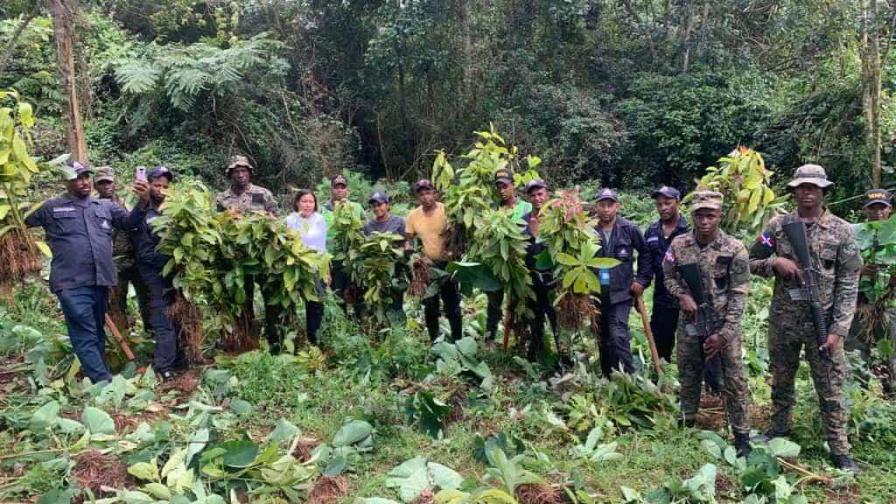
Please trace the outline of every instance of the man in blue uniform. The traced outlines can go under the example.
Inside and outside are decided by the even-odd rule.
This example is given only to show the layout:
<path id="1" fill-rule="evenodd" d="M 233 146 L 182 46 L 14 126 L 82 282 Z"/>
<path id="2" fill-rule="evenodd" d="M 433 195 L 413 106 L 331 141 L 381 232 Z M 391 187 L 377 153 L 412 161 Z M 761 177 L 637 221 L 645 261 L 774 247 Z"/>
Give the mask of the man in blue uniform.
<path id="1" fill-rule="evenodd" d="M 174 291 L 170 278 L 166 278 L 161 274 L 170 257 L 157 251 L 160 238 L 152 227 L 152 222 L 161 215 L 161 206 L 165 198 L 164 192 L 174 179 L 174 175 L 166 166 L 158 166 L 149 172 L 147 177 L 150 185 L 150 197 L 135 208 L 135 212 L 140 216 L 139 224 L 131 231 L 131 239 L 135 249 L 136 263 L 142 278 L 149 291 L 149 315 L 151 328 L 155 337 L 154 369 L 163 381 L 169 381 L 174 378 L 173 370 L 182 358 L 178 341 L 179 330 L 167 314 L 167 310 L 174 300 Z"/>
<path id="2" fill-rule="evenodd" d="M 66 193 L 59 197 L 48 200 L 26 217 L 26 224 L 31 227 L 43 227 L 53 256 L 51 264 L 50 287 L 60 302 L 73 348 L 85 374 L 93 383 L 112 379 L 105 362 L 105 337 L 104 326 L 109 288 L 116 285 L 116 271 L 112 250 L 112 229 L 128 230 L 136 224 L 135 216 L 112 202 L 91 197 L 92 185 L 91 181 L 92 169 L 76 161 L 67 164 Z M 143 199 L 149 199 L 149 185 L 138 180 L 134 185 L 134 190 Z"/>
<path id="3" fill-rule="evenodd" d="M 602 373 L 608 377 L 615 369 L 630 373 L 634 371 L 630 342 L 631 338 L 628 325 L 628 320 L 634 297 L 639 296 L 650 281 L 650 258 L 640 231 L 632 222 L 618 216 L 620 205 L 618 195 L 613 189 L 605 188 L 599 191 L 597 197 L 597 209 L 598 223 L 596 229 L 601 239 L 601 247 L 598 256 L 618 259 L 620 263 L 613 268 L 597 270 L 601 286 L 600 306 L 601 316 L 599 346 Z M 633 265 L 637 251 L 637 276 L 634 275 Z"/>

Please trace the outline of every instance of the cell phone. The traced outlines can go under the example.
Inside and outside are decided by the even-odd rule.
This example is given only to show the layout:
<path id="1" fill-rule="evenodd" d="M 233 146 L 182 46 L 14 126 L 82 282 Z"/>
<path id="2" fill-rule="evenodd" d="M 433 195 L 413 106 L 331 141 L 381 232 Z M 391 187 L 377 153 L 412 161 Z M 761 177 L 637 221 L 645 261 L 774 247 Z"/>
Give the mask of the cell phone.
<path id="1" fill-rule="evenodd" d="M 146 168 L 142 166 L 136 168 L 135 179 L 135 180 L 145 182 L 147 181 L 146 174 Z"/>

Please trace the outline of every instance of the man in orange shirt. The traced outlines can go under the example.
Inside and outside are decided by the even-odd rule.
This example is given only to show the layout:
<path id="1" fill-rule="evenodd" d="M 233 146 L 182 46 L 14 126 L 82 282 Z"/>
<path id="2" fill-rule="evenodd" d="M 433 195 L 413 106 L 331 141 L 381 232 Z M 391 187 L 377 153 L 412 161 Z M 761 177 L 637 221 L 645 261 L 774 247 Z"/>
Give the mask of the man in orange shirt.
<path id="1" fill-rule="evenodd" d="M 436 200 L 436 192 L 431 181 L 424 179 L 415 183 L 413 189 L 420 205 L 409 213 L 406 222 L 406 232 L 409 242 L 413 242 L 415 238 L 419 238 L 424 256 L 434 268 L 445 270 L 448 261 L 447 236 L 448 224 L 444 205 Z M 462 325 L 461 298 L 457 281 L 449 275 L 434 280 L 439 283 L 438 292 L 423 299 L 426 327 L 433 342 L 439 335 L 440 296 L 445 308 L 445 315 L 448 319 L 451 329 L 451 340 L 456 341 L 462 337 Z"/>

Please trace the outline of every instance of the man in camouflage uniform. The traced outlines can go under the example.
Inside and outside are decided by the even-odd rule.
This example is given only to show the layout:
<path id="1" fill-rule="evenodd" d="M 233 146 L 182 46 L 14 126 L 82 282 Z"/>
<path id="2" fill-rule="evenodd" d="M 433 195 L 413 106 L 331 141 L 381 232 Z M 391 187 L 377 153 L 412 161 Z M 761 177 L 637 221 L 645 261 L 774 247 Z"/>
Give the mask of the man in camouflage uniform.
<path id="1" fill-rule="evenodd" d="M 858 294 L 856 315 L 851 328 L 849 337 L 845 342 L 845 350 L 850 351 L 858 350 L 870 368 L 874 363 L 872 359 L 872 343 L 888 339 L 893 343 L 890 348 L 896 348 L 896 303 L 890 300 L 881 305 L 872 305 L 864 293 Z M 863 212 L 868 222 L 879 222 L 888 220 L 892 212 L 891 193 L 885 189 L 871 189 L 865 193 L 865 201 L 863 205 Z M 881 380 L 885 396 L 896 399 L 896 351 L 885 356 L 886 375 Z M 880 264 L 866 263 L 862 269 L 861 277 L 869 282 L 875 282 L 880 271 Z M 871 369 L 858 379 L 867 385 Z M 896 281 L 896 275 L 890 277 L 891 289 Z M 871 246 L 878 250 L 882 247 L 876 241 Z M 870 319 L 883 319 L 878 324 L 872 324 Z M 867 314 L 868 318 L 862 315 Z"/>
<path id="2" fill-rule="evenodd" d="M 678 325 L 678 360 L 681 409 L 684 425 L 693 426 L 699 407 L 705 360 L 718 355 L 724 385 L 723 392 L 729 423 L 734 435 L 735 445 L 739 456 L 747 456 L 750 450 L 749 441 L 750 427 L 747 408 L 749 393 L 744 374 L 741 357 L 740 321 L 745 309 L 750 279 L 748 254 L 743 244 L 719 229 L 722 213 L 722 194 L 712 191 L 699 191 L 694 194 L 691 206 L 694 229 L 673 239 L 665 255 L 663 263 L 664 283 L 669 292 L 678 302 L 681 314 Z M 691 325 L 698 313 L 698 307 L 687 284 L 680 273 L 679 267 L 686 264 L 696 264 L 699 268 L 704 298 L 717 315 L 719 325 L 704 342 Z"/>
<path id="3" fill-rule="evenodd" d="M 763 276 L 776 276 L 769 318 L 768 345 L 772 375 L 772 396 L 771 437 L 787 437 L 791 432 L 793 406 L 795 402 L 794 378 L 800 364 L 800 354 L 804 346 L 819 402 L 822 420 L 833 463 L 838 468 L 855 471 L 857 467 L 851 457 L 846 431 L 848 414 L 840 388 L 847 370 L 842 340 L 847 336 L 854 315 L 861 262 L 853 227 L 827 210 L 824 205 L 824 192 L 834 184 L 829 181 L 823 168 L 817 165 L 803 165 L 796 170 L 794 178 L 788 185 L 795 195 L 797 209 L 788 215 L 773 217 L 750 250 L 751 272 Z M 798 219 L 806 224 L 809 247 L 816 279 L 816 296 L 826 316 L 827 336 L 824 345 L 818 345 L 812 321 L 809 303 L 802 285 L 802 271 L 796 262 L 792 245 L 783 230 L 783 225 Z"/>
<path id="4" fill-rule="evenodd" d="M 272 194 L 268 189 L 257 186 L 251 183 L 254 168 L 247 158 L 241 155 L 231 157 L 224 174 L 231 180 L 231 188 L 216 195 L 216 203 L 219 209 L 240 213 L 255 212 L 265 212 L 273 216 L 277 215 L 278 211 L 277 204 Z M 265 303 L 265 323 L 264 332 L 269 344 L 269 348 L 272 353 L 280 353 L 282 346 L 282 334 L 280 330 L 280 313 L 277 308 Z M 254 300 L 255 278 L 247 277 L 244 283 L 246 287 L 246 301 L 243 312 L 244 316 L 250 320 L 254 320 Z"/>
<path id="5" fill-rule="evenodd" d="M 112 229 L 112 243 L 113 255 L 117 272 L 118 285 L 110 288 L 108 304 L 108 312 L 120 329 L 125 330 L 131 326 L 133 320 L 128 317 L 127 300 L 130 285 L 133 285 L 137 296 L 138 305 L 144 329 L 148 331 L 150 327 L 149 314 L 149 296 L 147 287 L 141 277 L 136 265 L 134 251 L 128 232 Z M 127 211 L 124 201 L 116 193 L 116 184 L 114 178 L 114 171 L 110 165 L 97 168 L 94 184 L 98 199 L 109 200 Z"/>
<path id="6" fill-rule="evenodd" d="M 272 194 L 268 189 L 252 184 L 251 180 L 254 168 L 246 156 L 238 155 L 231 157 L 224 174 L 231 180 L 231 187 L 227 190 L 219 193 L 215 199 L 219 210 L 233 210 L 239 213 L 258 211 L 266 212 L 272 215 L 276 216 L 278 212 L 277 204 Z"/>

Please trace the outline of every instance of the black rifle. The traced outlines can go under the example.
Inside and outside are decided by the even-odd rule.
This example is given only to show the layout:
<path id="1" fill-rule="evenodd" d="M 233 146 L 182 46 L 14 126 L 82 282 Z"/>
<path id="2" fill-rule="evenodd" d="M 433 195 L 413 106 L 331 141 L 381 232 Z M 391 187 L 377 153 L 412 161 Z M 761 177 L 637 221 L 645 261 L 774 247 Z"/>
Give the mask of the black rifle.
<path id="1" fill-rule="evenodd" d="M 825 321 L 825 315 L 817 295 L 817 271 L 813 268 L 810 253 L 806 227 L 804 222 L 798 219 L 794 219 L 782 225 L 783 230 L 791 245 L 796 259 L 801 269 L 802 277 L 801 281 L 802 289 L 801 295 L 808 301 L 813 325 L 818 346 L 819 348 L 827 342 L 827 325 Z"/>
<path id="2" fill-rule="evenodd" d="M 688 288 L 697 306 L 697 312 L 692 322 L 685 325 L 686 334 L 698 337 L 701 345 L 722 326 L 709 297 L 703 290 L 702 275 L 700 267 L 697 263 L 687 263 L 678 265 L 678 271 Z"/>

